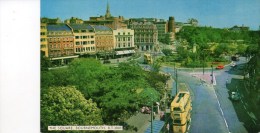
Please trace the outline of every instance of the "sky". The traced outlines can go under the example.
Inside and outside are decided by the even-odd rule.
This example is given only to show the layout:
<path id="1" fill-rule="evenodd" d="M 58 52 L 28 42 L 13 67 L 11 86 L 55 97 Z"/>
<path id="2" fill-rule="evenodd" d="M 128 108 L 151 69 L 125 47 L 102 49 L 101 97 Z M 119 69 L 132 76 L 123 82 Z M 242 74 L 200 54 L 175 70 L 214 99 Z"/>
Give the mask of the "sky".
<path id="1" fill-rule="evenodd" d="M 190 18 L 194 18 L 198 20 L 200 26 L 211 26 L 217 28 L 227 28 L 235 26 L 233 25 L 243 26 L 249 26 L 251 30 L 259 30 L 260 22 L 260 0 L 41 0 L 41 17 L 59 18 L 63 20 L 73 17 L 77 17 L 87 21 L 91 17 L 105 15 L 107 2 L 109 3 L 111 15 L 116 17 L 120 16 L 124 16 L 124 18 L 138 18 L 143 17 L 156 18 L 168 20 L 169 16 L 174 16 L 176 22 L 186 22 Z"/>

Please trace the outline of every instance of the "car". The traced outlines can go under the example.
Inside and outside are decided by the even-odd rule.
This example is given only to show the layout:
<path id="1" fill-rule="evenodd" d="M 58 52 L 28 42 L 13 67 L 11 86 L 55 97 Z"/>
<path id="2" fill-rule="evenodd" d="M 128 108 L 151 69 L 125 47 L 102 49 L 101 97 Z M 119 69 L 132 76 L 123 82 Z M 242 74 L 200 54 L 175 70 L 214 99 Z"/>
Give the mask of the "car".
<path id="1" fill-rule="evenodd" d="M 231 67 L 236 67 L 236 63 L 232 62 L 234 63 L 231 63 Z"/>
<path id="2" fill-rule="evenodd" d="M 215 68 L 217 69 L 223 69 L 225 67 L 222 65 L 220 65 Z"/>
<path id="3" fill-rule="evenodd" d="M 236 101 L 238 101 L 240 98 L 239 93 L 237 92 L 231 92 L 231 100 Z"/>

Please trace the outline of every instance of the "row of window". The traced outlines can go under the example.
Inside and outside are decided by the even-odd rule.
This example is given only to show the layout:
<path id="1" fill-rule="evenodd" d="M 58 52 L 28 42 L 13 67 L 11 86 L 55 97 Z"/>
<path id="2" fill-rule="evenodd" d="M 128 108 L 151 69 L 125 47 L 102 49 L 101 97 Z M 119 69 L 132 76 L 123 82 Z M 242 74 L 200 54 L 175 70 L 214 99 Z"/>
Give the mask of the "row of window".
<path id="1" fill-rule="evenodd" d="M 116 45 L 118 46 L 116 47 L 121 48 L 125 48 L 126 46 L 130 47 L 131 45 L 129 42 L 127 46 L 124 42 L 123 44 L 120 43 Z"/>
<path id="2" fill-rule="evenodd" d="M 119 35 L 122 33 L 118 32 L 118 36 Z M 125 35 L 125 32 L 123 32 L 123 35 Z M 128 32 L 128 35 L 130 35 L 130 32 Z"/>
<path id="3" fill-rule="evenodd" d="M 135 39 L 135 42 L 156 42 L 156 40 L 152 39 Z"/>
<path id="4" fill-rule="evenodd" d="M 75 39 L 83 39 L 94 38 L 94 36 L 92 35 L 88 35 L 86 36 L 75 36 Z"/>
<path id="5" fill-rule="evenodd" d="M 99 36 L 97 37 L 96 35 L 96 39 L 108 39 L 112 40 L 114 38 L 111 36 Z"/>
<path id="6" fill-rule="evenodd" d="M 86 47 L 82 48 L 76 48 L 76 52 L 84 52 L 95 51 L 95 47 Z"/>
<path id="7" fill-rule="evenodd" d="M 74 44 L 79 45 L 84 45 L 91 44 L 95 44 L 95 42 L 93 41 L 78 41 Z"/>
<path id="8" fill-rule="evenodd" d="M 135 30 L 135 34 L 138 32 L 157 32 L 157 30 Z"/>
<path id="9" fill-rule="evenodd" d="M 62 48 L 61 45 L 62 44 L 51 44 L 50 43 L 49 48 Z M 62 45 L 66 48 L 72 48 L 73 46 L 73 44 L 64 44 Z"/>
<path id="10" fill-rule="evenodd" d="M 48 35 L 71 35 L 73 33 L 71 32 L 48 32 Z"/>
<path id="11" fill-rule="evenodd" d="M 129 41 L 132 39 L 129 37 L 121 37 L 116 39 L 119 41 L 127 41 L 125 40 Z"/>
<path id="12" fill-rule="evenodd" d="M 108 41 L 104 42 L 96 42 L 97 47 L 99 45 L 113 45 L 113 43 L 111 42 L 106 42 Z"/>
<path id="13" fill-rule="evenodd" d="M 58 38 L 48 38 L 48 40 L 49 42 L 54 41 L 73 41 L 73 38 L 67 38 L 61 37 L 63 38 L 56 37 Z"/>
<path id="14" fill-rule="evenodd" d="M 74 51 L 72 50 L 66 50 L 62 51 L 58 50 L 60 51 L 54 50 L 56 51 L 50 51 L 49 54 L 50 57 L 55 57 L 67 55 L 74 55 Z"/>

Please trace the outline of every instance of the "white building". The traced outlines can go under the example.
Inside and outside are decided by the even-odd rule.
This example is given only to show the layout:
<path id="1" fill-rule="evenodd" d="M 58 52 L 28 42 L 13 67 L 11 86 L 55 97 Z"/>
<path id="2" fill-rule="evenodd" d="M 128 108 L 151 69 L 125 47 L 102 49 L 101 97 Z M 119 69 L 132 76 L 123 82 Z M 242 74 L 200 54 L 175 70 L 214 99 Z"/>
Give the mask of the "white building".
<path id="1" fill-rule="evenodd" d="M 133 50 L 135 49 L 134 40 L 134 30 L 130 29 L 115 29 L 117 30 L 113 30 L 114 43 L 114 47 L 116 54 L 116 55 L 121 56 L 126 55 L 130 55 L 136 52 Z"/>

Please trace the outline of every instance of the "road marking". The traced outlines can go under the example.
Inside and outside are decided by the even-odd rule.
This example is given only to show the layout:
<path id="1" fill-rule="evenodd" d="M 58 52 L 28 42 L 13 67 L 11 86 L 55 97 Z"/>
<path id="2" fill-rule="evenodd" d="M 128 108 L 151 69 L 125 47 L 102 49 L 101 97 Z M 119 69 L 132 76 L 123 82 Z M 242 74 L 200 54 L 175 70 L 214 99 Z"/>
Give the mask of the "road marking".
<path id="1" fill-rule="evenodd" d="M 217 102 L 218 104 L 223 118 L 228 131 L 229 132 L 230 132 L 229 129 L 227 122 L 224 116 L 224 114 L 219 101 L 215 91 L 215 90 L 214 88 L 214 93 L 217 99 Z"/>

